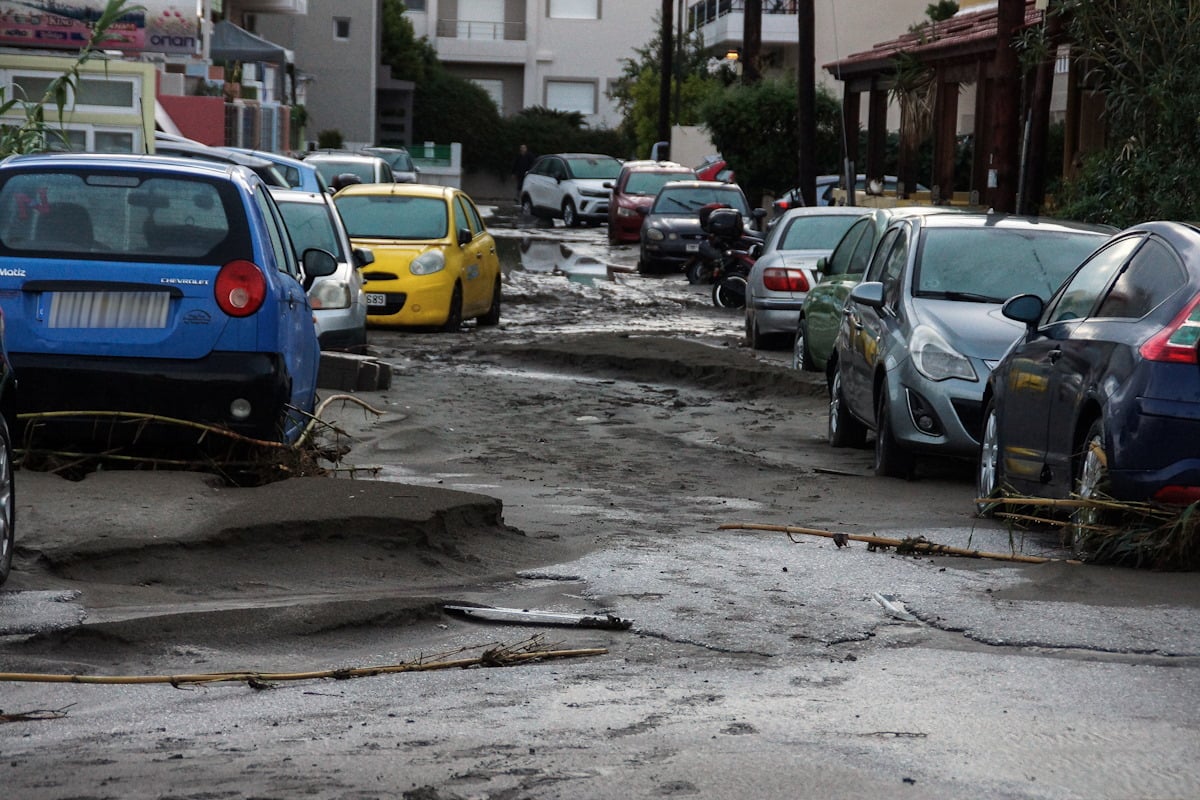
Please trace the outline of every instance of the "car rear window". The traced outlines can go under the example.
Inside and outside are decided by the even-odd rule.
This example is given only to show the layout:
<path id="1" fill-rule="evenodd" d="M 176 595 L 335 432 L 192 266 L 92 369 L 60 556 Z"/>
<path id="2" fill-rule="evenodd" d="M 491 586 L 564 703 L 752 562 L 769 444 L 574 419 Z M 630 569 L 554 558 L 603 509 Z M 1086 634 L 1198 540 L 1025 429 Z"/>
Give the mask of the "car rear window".
<path id="1" fill-rule="evenodd" d="M 297 255 L 301 255 L 310 248 L 319 248 L 332 254 L 340 261 L 347 261 L 341 248 L 330 212 L 324 204 L 281 200 L 276 196 L 276 202 L 282 214 Z"/>
<path id="2" fill-rule="evenodd" d="M 777 249 L 782 250 L 833 250 L 846 232 L 858 218 L 852 215 L 830 215 L 828 216 L 797 216 L 787 228 Z"/>
<path id="3" fill-rule="evenodd" d="M 0 253 L 25 255 L 64 256 L 87 255 L 89 259 L 221 265 L 236 259 L 254 259 L 246 211 L 233 184 L 194 177 L 131 172 L 82 171 L 12 171 L 0 186 Z"/>
<path id="4" fill-rule="evenodd" d="M 344 195 L 335 199 L 335 203 L 342 217 L 348 233 L 353 238 L 411 239 L 416 240 L 445 238 L 449 229 L 446 203 L 442 198 L 413 197 L 398 195 Z"/>
<path id="5" fill-rule="evenodd" d="M 692 177 L 693 173 L 687 172 L 676 172 L 672 173 L 662 172 L 634 172 L 629 175 L 625 188 L 625 193 L 637 195 L 655 195 L 665 183 L 669 181 Z"/>
<path id="6" fill-rule="evenodd" d="M 331 182 L 339 175 L 348 173 L 356 176 L 364 183 L 374 183 L 379 182 L 375 174 L 374 164 L 370 162 L 313 160 L 312 164 L 327 182 Z"/>

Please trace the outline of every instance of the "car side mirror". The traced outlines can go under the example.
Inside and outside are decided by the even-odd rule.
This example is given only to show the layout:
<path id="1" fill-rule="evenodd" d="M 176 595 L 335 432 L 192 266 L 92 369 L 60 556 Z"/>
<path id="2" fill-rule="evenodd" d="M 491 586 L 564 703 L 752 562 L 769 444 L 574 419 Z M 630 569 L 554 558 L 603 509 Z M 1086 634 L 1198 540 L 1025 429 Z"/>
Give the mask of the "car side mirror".
<path id="1" fill-rule="evenodd" d="M 460 247 L 468 244 L 472 241 L 473 236 L 469 228 L 459 228 L 457 231 L 457 242 Z"/>
<path id="2" fill-rule="evenodd" d="M 851 291 L 849 297 L 854 302 L 881 310 L 884 306 L 884 287 L 883 283 L 876 281 L 857 284 Z"/>
<path id="3" fill-rule="evenodd" d="M 363 268 L 375 262 L 373 251 L 367 248 L 358 247 L 353 249 L 354 264 L 356 268 Z"/>
<path id="4" fill-rule="evenodd" d="M 815 268 L 815 274 L 818 281 L 823 278 L 828 267 L 828 257 L 821 257 L 817 262 Z"/>
<path id="5" fill-rule="evenodd" d="M 337 269 L 337 262 L 335 257 L 329 252 L 319 248 L 310 248 L 305 250 L 301 258 L 304 275 L 303 284 L 306 290 L 310 288 L 315 278 L 332 275 Z"/>
<path id="6" fill-rule="evenodd" d="M 761 244 L 757 243 L 750 247 L 748 252 L 751 257 L 755 259 L 759 258 L 762 255 L 763 247 Z"/>
<path id="7" fill-rule="evenodd" d="M 1034 294 L 1022 294 L 1010 298 L 1002 305 L 1001 312 L 1005 317 L 1024 324 L 1029 330 L 1033 329 L 1040 318 L 1045 307 L 1041 298 Z"/>
<path id="8" fill-rule="evenodd" d="M 610 181 L 606 181 L 601 185 L 604 186 L 602 187 L 610 190 L 614 189 L 614 184 Z"/>

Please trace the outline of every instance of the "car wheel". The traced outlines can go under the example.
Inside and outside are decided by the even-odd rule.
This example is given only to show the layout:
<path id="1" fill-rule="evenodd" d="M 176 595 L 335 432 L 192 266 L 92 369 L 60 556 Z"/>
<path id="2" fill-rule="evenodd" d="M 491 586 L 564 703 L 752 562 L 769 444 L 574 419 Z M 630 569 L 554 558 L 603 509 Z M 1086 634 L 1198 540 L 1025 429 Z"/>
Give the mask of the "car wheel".
<path id="1" fill-rule="evenodd" d="M 1098 500 L 1106 496 L 1108 485 L 1108 460 L 1104 448 L 1104 429 L 1102 420 L 1098 419 L 1091 423 L 1076 459 L 1075 478 L 1075 492 L 1080 500 Z M 1105 525 L 1107 516 L 1101 508 L 1090 505 L 1078 508 L 1072 513 L 1071 524 L 1066 530 L 1070 537 L 1068 544 L 1074 553 L 1084 553 L 1088 548 L 1088 543 L 1097 533 L 1096 528 Z"/>
<path id="2" fill-rule="evenodd" d="M 693 256 L 685 265 L 684 270 L 688 283 L 693 285 L 701 283 L 703 280 L 704 261 L 698 256 Z"/>
<path id="3" fill-rule="evenodd" d="M 580 227 L 581 221 L 578 216 L 574 202 L 569 198 L 564 200 L 562 207 L 562 218 L 565 226 L 573 228 Z"/>
<path id="4" fill-rule="evenodd" d="M 637 263 L 637 269 L 640 274 L 646 275 L 659 273 L 661 270 L 657 262 L 642 256 Z"/>
<path id="5" fill-rule="evenodd" d="M 997 503 L 987 501 L 1001 496 L 1004 481 L 1003 468 L 998 438 L 998 419 L 994 401 L 990 399 L 985 409 L 980 452 L 976 475 L 976 506 L 979 517 L 991 517 L 998 507 Z"/>
<path id="6" fill-rule="evenodd" d="M 835 368 L 831 371 L 830 396 L 827 435 L 831 446 L 839 448 L 848 447 L 861 448 L 866 442 L 866 427 L 850 413 L 845 404 L 839 371 Z"/>
<path id="7" fill-rule="evenodd" d="M 793 368 L 802 371 L 814 371 L 816 368 L 808 344 L 806 319 L 800 318 L 793 343 Z"/>
<path id="8" fill-rule="evenodd" d="M 15 544 L 15 499 L 12 458 L 12 443 L 10 433 L 4 418 L 0 416 L 0 584 L 4 583 L 10 572 Z"/>
<path id="9" fill-rule="evenodd" d="M 497 279 L 494 286 L 490 307 L 485 314 L 477 318 L 478 324 L 484 326 L 494 326 L 499 324 L 501 316 L 501 312 L 502 290 L 501 281 Z"/>
<path id="10" fill-rule="evenodd" d="M 460 286 L 456 284 L 450 302 L 447 319 L 441 329 L 444 332 L 456 332 L 460 330 L 463 322 L 462 313 L 462 291 Z"/>
<path id="11" fill-rule="evenodd" d="M 525 216 L 531 217 L 536 216 L 534 208 L 530 196 L 526 194 L 521 197 L 521 213 Z"/>
<path id="12" fill-rule="evenodd" d="M 914 475 L 915 459 L 913 453 L 902 446 L 895 438 L 891 422 L 886 385 L 881 388 L 876 413 L 875 448 L 875 459 L 874 470 L 876 475 L 911 480 Z"/>

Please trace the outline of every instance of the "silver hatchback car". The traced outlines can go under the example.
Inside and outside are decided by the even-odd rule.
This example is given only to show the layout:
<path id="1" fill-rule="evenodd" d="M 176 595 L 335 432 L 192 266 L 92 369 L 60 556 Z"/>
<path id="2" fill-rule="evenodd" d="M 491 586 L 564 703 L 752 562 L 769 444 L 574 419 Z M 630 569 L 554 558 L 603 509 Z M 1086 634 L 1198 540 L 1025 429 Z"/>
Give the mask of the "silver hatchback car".
<path id="1" fill-rule="evenodd" d="M 296 190 L 272 189 L 271 193 L 279 207 L 296 251 L 301 253 L 310 248 L 318 248 L 332 254 L 337 262 L 337 270 L 331 275 L 316 279 L 308 292 L 321 350 L 360 350 L 365 347 L 367 310 L 361 268 L 374 262 L 374 255 L 369 249 L 352 247 L 339 213 L 327 193 Z"/>

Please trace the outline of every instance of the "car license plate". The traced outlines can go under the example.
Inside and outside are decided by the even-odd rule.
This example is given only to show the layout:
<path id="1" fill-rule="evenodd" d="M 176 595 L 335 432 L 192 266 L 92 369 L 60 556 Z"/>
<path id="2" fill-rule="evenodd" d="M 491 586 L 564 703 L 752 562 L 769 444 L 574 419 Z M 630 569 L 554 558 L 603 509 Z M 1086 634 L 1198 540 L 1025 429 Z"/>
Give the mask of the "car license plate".
<path id="1" fill-rule="evenodd" d="M 685 246 L 685 251 L 690 253 L 694 252 L 698 252 L 699 248 L 699 243 L 687 243 Z"/>
<path id="2" fill-rule="evenodd" d="M 365 294 L 367 307 L 382 307 L 386 305 L 386 295 L 383 293 L 373 293 L 369 292 Z"/>
<path id="3" fill-rule="evenodd" d="M 162 291 L 127 292 L 115 291 L 50 292 L 50 307 L 47 321 L 49 328 L 72 329 L 161 329 L 167 327 L 170 293 Z"/>

